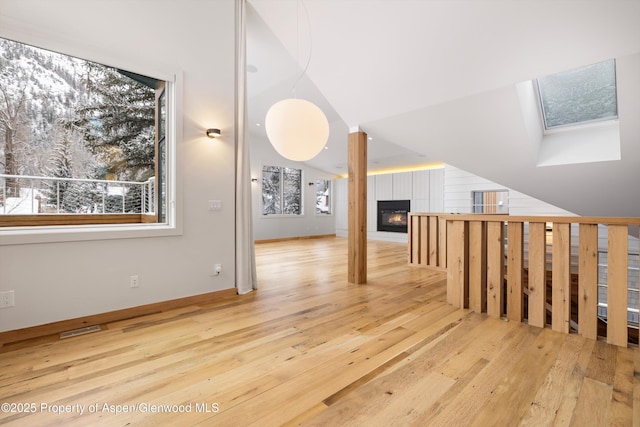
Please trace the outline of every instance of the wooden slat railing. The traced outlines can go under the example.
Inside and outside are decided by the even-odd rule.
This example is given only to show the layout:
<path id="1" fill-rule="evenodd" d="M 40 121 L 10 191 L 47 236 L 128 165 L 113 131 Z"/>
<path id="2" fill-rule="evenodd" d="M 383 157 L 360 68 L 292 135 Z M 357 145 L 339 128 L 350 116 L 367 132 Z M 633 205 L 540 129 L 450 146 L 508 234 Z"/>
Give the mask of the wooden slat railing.
<path id="1" fill-rule="evenodd" d="M 447 269 L 447 301 L 452 305 L 519 322 L 527 321 L 531 325 L 539 327 L 549 326 L 554 330 L 567 333 L 577 326 L 577 333 L 593 340 L 598 337 L 598 225 L 607 226 L 607 248 L 608 253 L 606 338 L 608 343 L 626 347 L 628 343 L 628 281 L 629 225 L 640 226 L 640 218 L 516 216 L 463 214 L 410 213 L 409 226 L 409 263 L 412 265 Z M 572 266 L 571 230 L 578 230 L 577 243 Z M 546 231 L 549 223 L 553 224 L 551 232 Z M 550 268 L 550 290 L 547 273 Z M 552 257 L 549 267 L 548 253 Z"/>
<path id="2" fill-rule="evenodd" d="M 447 263 L 446 260 L 446 220 L 439 218 L 444 214 L 430 213 L 409 213 L 408 225 L 409 247 L 409 265 L 424 266 L 435 268 L 446 268 Z"/>

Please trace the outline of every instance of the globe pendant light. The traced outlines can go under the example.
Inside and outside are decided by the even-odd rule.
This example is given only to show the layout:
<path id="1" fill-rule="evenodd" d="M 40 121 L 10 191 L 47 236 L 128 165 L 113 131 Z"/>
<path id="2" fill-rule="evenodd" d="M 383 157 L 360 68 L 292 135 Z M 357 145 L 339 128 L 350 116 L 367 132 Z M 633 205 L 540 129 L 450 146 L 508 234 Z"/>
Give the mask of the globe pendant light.
<path id="1" fill-rule="evenodd" d="M 280 155 L 290 160 L 299 161 L 305 161 L 311 159 L 321 152 L 328 139 L 329 133 L 329 124 L 322 110 L 311 102 L 303 99 L 290 98 L 278 102 L 271 107 L 267 113 L 265 121 L 266 133 L 272 145 Z"/>
<path id="2" fill-rule="evenodd" d="M 329 134 L 329 126 L 328 121 L 321 109 L 311 102 L 303 99 L 289 98 L 277 102 L 268 110 L 265 120 L 265 129 L 269 140 L 274 148 L 281 156 L 294 161 L 304 161 L 312 159 L 321 151 L 326 144 Z M 311 50 L 305 67 L 296 82 L 306 73 L 311 57 Z M 309 27 L 308 14 L 303 2 L 308 27 Z M 294 97 L 295 95 L 295 82 L 294 84 Z"/>

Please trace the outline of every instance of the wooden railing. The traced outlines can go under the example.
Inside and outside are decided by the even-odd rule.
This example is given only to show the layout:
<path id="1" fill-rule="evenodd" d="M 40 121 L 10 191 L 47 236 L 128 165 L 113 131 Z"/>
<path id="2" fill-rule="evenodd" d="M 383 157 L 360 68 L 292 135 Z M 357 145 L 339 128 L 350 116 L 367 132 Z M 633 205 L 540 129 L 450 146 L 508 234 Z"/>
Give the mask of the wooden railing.
<path id="1" fill-rule="evenodd" d="M 409 264 L 447 269 L 447 301 L 454 306 L 481 312 L 540 327 L 550 326 L 553 330 L 569 333 L 575 331 L 586 338 L 595 339 L 604 334 L 608 343 L 626 347 L 629 339 L 628 312 L 629 226 L 640 225 L 640 218 L 510 216 L 496 215 L 411 213 L 409 224 Z M 606 226 L 605 250 L 608 254 L 606 323 L 598 317 L 598 226 Z M 573 255 L 571 248 L 571 229 L 578 232 Z"/>

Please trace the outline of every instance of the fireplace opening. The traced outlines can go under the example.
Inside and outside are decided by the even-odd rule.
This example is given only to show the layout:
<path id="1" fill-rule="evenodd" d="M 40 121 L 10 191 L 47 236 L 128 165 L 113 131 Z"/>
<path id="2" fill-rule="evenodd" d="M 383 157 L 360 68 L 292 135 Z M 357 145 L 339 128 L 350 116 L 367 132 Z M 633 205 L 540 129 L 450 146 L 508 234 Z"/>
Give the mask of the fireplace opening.
<path id="1" fill-rule="evenodd" d="M 410 211 L 410 200 L 395 200 L 391 201 L 378 201 L 377 231 L 387 231 L 392 232 L 407 233 L 408 229 L 408 214 Z"/>

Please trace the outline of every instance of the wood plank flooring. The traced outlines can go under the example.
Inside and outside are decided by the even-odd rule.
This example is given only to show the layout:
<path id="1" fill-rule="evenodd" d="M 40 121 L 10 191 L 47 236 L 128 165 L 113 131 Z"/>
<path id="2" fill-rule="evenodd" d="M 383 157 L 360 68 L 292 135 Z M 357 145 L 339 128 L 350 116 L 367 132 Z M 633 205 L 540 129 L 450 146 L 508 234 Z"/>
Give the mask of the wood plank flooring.
<path id="1" fill-rule="evenodd" d="M 407 245 L 369 241 L 367 285 L 347 284 L 347 240 L 341 237 L 260 244 L 256 246 L 260 290 L 251 294 L 103 325 L 103 331 L 62 340 L 46 337 L 5 346 L 0 352 L 0 424 L 25 426 L 84 425 L 321 426 L 577 426 L 638 425 L 640 421 L 640 363 L 637 349 L 614 347 L 606 343 L 492 318 L 466 310 L 455 309 L 446 303 L 446 273 L 407 266 Z"/>

